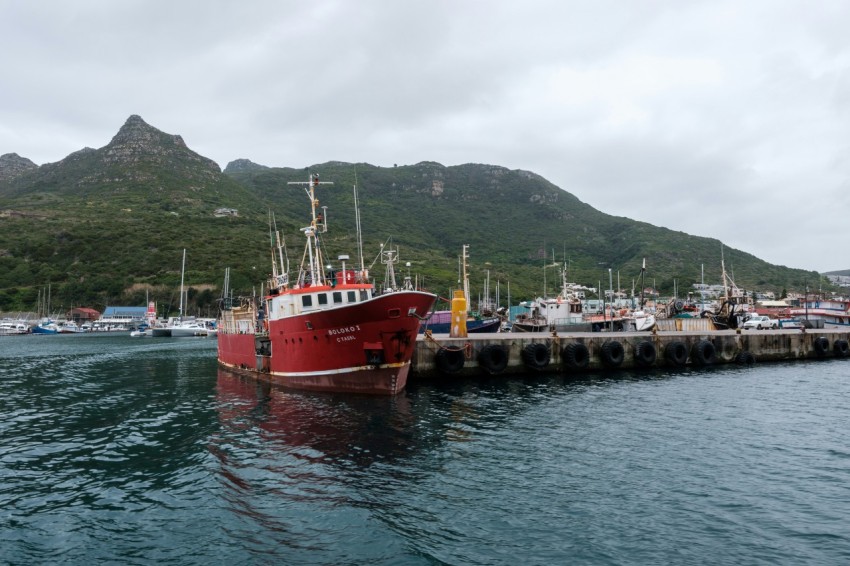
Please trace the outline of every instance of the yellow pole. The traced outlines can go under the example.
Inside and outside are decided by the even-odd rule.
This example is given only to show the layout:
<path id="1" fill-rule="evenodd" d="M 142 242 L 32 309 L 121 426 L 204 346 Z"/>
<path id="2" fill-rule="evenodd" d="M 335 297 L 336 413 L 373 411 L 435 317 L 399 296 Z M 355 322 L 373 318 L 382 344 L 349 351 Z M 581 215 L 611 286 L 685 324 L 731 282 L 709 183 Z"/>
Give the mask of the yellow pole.
<path id="1" fill-rule="evenodd" d="M 452 319 L 450 333 L 450 337 L 459 337 L 463 338 L 467 337 L 467 329 L 466 325 L 467 313 L 467 304 L 463 290 L 455 290 L 451 305 Z"/>

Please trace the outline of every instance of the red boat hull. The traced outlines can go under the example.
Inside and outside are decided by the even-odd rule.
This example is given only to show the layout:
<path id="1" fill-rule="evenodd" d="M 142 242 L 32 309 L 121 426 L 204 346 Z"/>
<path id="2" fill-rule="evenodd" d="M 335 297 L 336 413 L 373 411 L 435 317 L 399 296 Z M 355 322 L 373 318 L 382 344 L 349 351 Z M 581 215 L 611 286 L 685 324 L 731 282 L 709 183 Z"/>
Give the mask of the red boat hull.
<path id="1" fill-rule="evenodd" d="M 260 374 L 261 378 L 286 387 L 306 390 L 393 395 L 403 390 L 406 384 L 421 317 L 427 314 L 435 299 L 434 295 L 412 291 L 403 291 L 379 296 L 364 302 L 309 312 L 268 322 L 268 333 L 229 334 L 220 330 L 218 336 L 218 360 L 226 367 Z"/>

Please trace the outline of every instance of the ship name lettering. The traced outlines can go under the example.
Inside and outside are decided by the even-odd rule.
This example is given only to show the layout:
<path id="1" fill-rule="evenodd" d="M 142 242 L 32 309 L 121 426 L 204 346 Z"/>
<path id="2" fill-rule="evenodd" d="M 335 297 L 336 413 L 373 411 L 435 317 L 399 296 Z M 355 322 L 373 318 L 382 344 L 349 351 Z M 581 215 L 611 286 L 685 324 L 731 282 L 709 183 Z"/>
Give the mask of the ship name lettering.
<path id="1" fill-rule="evenodd" d="M 328 330 L 328 335 L 331 336 L 337 335 L 348 334 L 360 331 L 359 325 L 353 325 L 347 327 L 337 328 Z"/>

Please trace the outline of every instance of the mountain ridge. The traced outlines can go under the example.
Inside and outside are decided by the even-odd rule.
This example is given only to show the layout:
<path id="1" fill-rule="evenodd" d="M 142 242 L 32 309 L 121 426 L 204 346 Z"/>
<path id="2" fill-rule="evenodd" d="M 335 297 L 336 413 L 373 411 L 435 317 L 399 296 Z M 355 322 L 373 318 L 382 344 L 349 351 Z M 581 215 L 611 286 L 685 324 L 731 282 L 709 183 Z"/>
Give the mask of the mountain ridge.
<path id="1" fill-rule="evenodd" d="M 67 303 L 141 302 L 141 292 L 156 291 L 163 301 L 175 282 L 180 249 L 189 249 L 191 282 L 195 285 L 215 286 L 226 268 L 231 266 L 233 287 L 248 291 L 259 288 L 268 262 L 269 212 L 275 210 L 275 222 L 285 234 L 298 233 L 310 208 L 302 191 L 286 184 L 307 179 L 309 169 L 336 184 L 320 191 L 321 204 L 329 206 L 332 228 L 324 243 L 334 252 L 350 254 L 356 247 L 353 188 L 357 184 L 364 229 L 364 249 L 377 250 L 388 238 L 401 249 L 401 258 L 441 294 L 456 283 L 457 257 L 463 244 L 471 245 L 472 284 L 479 287 L 485 276 L 512 285 L 513 297 L 529 298 L 544 291 L 542 281 L 558 279 L 552 259 L 569 264 L 570 279 L 595 285 L 615 276 L 630 279 L 639 274 L 642 258 L 647 257 L 658 287 L 667 290 L 699 280 L 701 265 L 708 266 L 718 280 L 721 249 L 742 285 L 780 290 L 814 284 L 819 274 L 767 263 L 743 251 L 723 247 L 718 239 L 698 237 L 599 211 L 534 172 L 483 164 L 448 166 L 429 161 L 389 168 L 332 161 L 301 168 L 267 167 L 243 158 L 232 161 L 224 168 L 188 148 L 181 137 L 160 131 L 132 114 L 106 147 L 84 148 L 55 163 L 38 166 L 14 153 L 0 157 L 0 210 L 5 217 L 0 230 L 0 309 L 35 303 L 35 290 L 48 283 L 57 283 Z M 219 207 L 238 212 L 222 219 L 214 214 Z M 194 302 L 209 309 L 213 298 Z M 545 292 L 558 291 L 547 283 Z"/>

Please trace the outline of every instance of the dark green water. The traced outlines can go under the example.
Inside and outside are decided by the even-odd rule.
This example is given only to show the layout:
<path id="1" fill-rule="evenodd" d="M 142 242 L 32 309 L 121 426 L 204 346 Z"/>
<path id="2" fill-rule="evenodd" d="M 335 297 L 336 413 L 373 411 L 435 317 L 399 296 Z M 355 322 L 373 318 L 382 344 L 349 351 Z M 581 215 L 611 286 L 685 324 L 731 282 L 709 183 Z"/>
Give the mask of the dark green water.
<path id="1" fill-rule="evenodd" d="M 614 376 L 576 380 L 557 375 L 413 385 L 399 398 L 359 398 L 286 392 L 217 369 L 214 341 L 203 339 L 132 339 L 126 335 L 0 337 L 0 563 L 9 564 L 738 564 L 847 564 L 850 556 L 850 361 L 843 360 Z"/>

